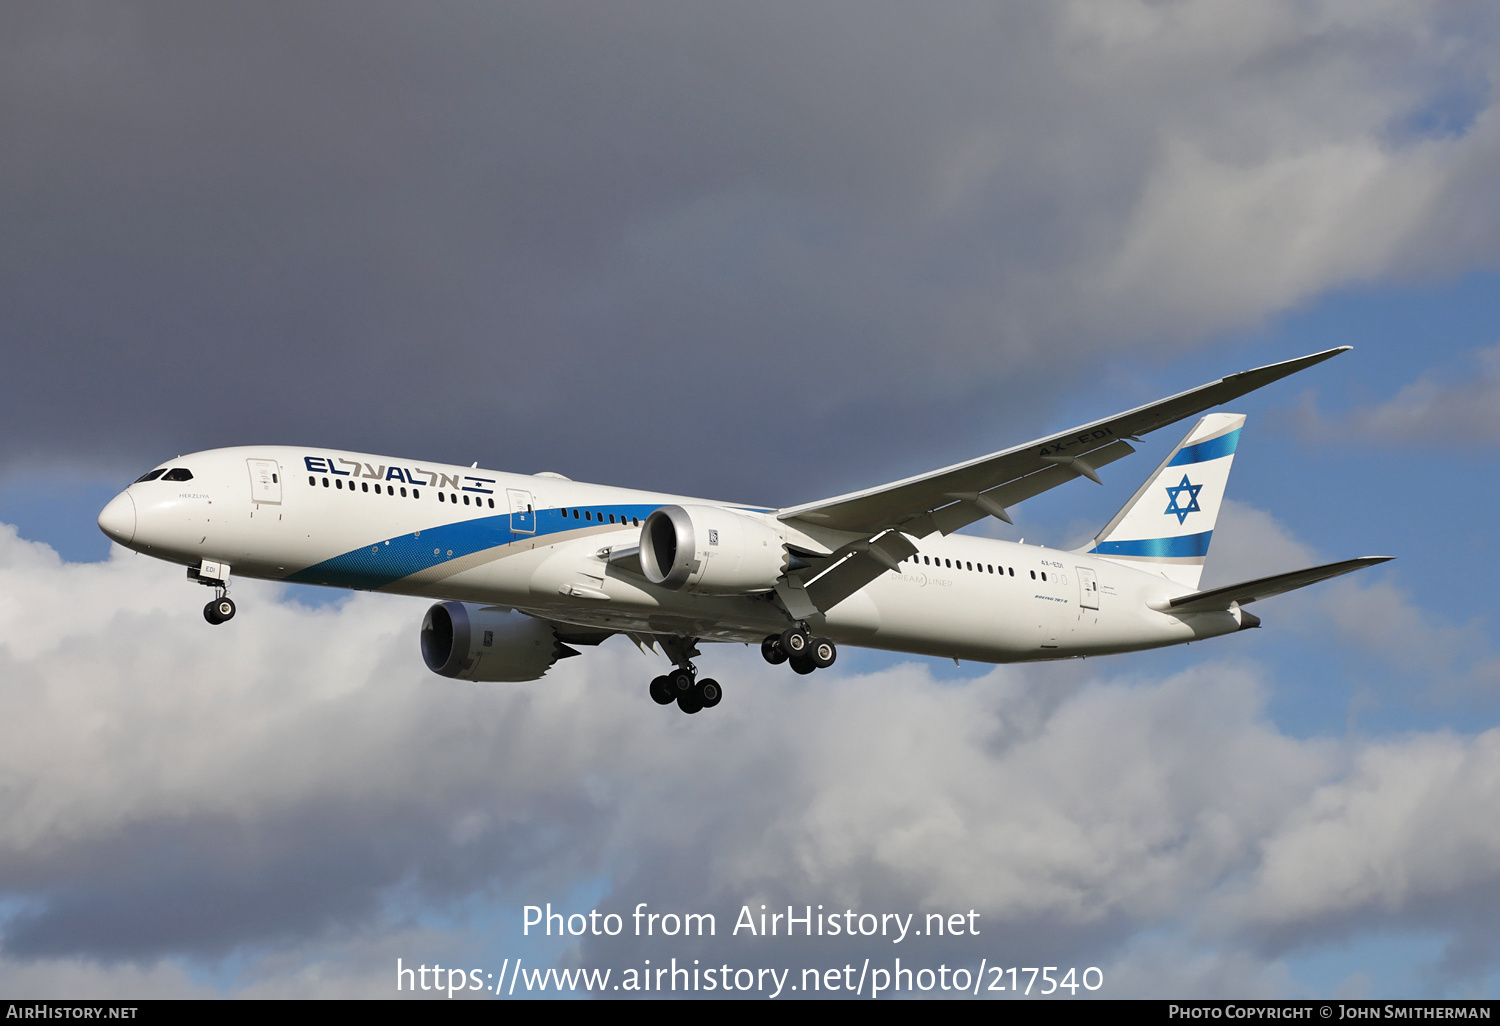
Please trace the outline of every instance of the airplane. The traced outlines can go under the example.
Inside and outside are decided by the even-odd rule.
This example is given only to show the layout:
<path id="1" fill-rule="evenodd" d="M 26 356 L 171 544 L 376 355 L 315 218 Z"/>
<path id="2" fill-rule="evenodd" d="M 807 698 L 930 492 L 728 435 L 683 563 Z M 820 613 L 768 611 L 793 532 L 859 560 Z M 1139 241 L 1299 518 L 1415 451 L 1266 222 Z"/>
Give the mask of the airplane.
<path id="1" fill-rule="evenodd" d="M 697 670 L 700 642 L 758 643 L 766 660 L 805 675 L 834 664 L 840 644 L 995 664 L 1122 653 L 1194 641 L 1261 626 L 1248 604 L 1386 561 L 1387 557 L 1361 557 L 1202 591 L 1198 586 L 1245 417 L 1221 412 L 1202 416 L 1112 520 L 1086 546 L 1070 551 L 955 533 L 989 516 L 1011 523 L 1010 507 L 1077 478 L 1101 483 L 1100 469 L 1134 452 L 1140 436 L 1206 411 L 1344 352 L 1341 347 L 1235 374 L 1111 417 L 948 467 L 844 495 L 780 509 L 575 482 L 557 473 L 518 474 L 318 448 L 254 445 L 198 452 L 161 463 L 110 501 L 97 518 L 102 531 L 121 546 L 187 567 L 188 579 L 215 589 L 203 615 L 213 625 L 235 617 L 229 575 L 434 598 L 418 632 L 424 663 L 439 675 L 474 682 L 536 681 L 560 659 L 617 634 L 670 660 L 674 668 L 650 681 L 652 700 L 693 714 L 721 703 L 723 687 Z"/>

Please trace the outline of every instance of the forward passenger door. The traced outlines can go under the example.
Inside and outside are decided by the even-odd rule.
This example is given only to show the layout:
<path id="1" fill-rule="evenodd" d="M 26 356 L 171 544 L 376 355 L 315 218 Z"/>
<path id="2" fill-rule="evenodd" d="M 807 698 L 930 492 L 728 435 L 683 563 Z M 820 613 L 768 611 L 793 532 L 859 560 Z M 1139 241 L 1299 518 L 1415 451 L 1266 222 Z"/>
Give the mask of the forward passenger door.
<path id="1" fill-rule="evenodd" d="M 247 459 L 251 482 L 251 498 L 253 503 L 266 504 L 280 504 L 282 500 L 282 488 L 277 461 L 268 459 Z"/>
<path id="2" fill-rule="evenodd" d="M 510 525 L 512 533 L 525 534 L 534 534 L 536 529 L 532 494 L 528 491 L 517 489 L 506 489 L 510 507 Z"/>

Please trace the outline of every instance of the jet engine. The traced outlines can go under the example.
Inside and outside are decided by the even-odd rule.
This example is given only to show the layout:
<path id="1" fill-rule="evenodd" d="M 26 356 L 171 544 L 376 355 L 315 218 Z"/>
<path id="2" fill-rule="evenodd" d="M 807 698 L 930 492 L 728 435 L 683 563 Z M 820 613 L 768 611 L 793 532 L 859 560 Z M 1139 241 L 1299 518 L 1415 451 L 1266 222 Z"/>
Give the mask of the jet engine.
<path id="1" fill-rule="evenodd" d="M 694 593 L 740 594 L 770 591 L 786 571 L 789 563 L 786 545 L 775 529 L 759 520 L 719 507 L 694 505 L 680 506 L 664 506 L 651 513 L 642 526 L 639 561 L 646 579 L 662 587 Z"/>
<path id="2" fill-rule="evenodd" d="M 426 665 L 434 672 L 451 678 L 482 682 L 538 680 L 559 659 L 579 653 L 558 640 L 555 630 L 550 624 L 518 612 L 475 604 L 450 601 L 436 604 L 428 610 L 421 627 L 421 650 Z"/>

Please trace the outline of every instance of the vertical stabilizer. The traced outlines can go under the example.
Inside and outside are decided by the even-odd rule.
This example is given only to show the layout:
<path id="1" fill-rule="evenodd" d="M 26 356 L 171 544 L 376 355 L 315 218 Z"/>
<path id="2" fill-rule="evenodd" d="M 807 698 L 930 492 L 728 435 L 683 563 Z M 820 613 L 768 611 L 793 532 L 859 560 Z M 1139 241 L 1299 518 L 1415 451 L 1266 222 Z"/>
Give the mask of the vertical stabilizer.
<path id="1" fill-rule="evenodd" d="M 1245 416 L 1219 413 L 1202 417 L 1146 482 L 1083 551 L 1116 562 L 1159 574 L 1188 588 L 1197 589 Z"/>

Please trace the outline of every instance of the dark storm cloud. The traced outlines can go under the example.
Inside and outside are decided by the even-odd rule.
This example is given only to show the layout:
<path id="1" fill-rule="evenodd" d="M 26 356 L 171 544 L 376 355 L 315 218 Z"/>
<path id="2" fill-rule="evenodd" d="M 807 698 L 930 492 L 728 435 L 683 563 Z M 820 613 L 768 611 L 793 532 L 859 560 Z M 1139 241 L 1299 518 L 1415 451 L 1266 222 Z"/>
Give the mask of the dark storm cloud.
<path id="1" fill-rule="evenodd" d="M 902 199 L 937 134 L 917 121 L 893 153 L 884 137 L 893 103 L 927 107 L 932 89 L 876 74 L 897 62 L 891 24 L 827 61 L 835 19 L 786 9 L 768 18 L 570 6 L 450 8 L 435 16 L 389 7 L 251 6 L 213 10 L 154 5 L 11 13 L 7 126 L 18 145 L 6 176 L 10 456 L 38 444 L 86 452 L 140 436 L 194 447 L 266 436 L 437 450 L 453 459 L 598 447 L 601 434 L 639 438 L 624 452 L 616 441 L 606 465 L 633 458 L 628 449 L 681 446 L 682 427 L 723 440 L 753 425 L 780 439 L 810 390 L 838 392 L 836 353 L 879 352 L 897 339 L 862 274 L 843 267 L 850 241 L 890 246 L 870 207 Z M 805 252 L 765 253 L 793 235 Z M 935 330 L 911 314 L 902 336 Z"/>
<path id="2" fill-rule="evenodd" d="M 1463 9 L 1435 29 L 1376 13 L 1344 22 L 1316 12 L 1224 25 L 1197 9 L 827 5 L 249 5 L 13 5 L 0 16 L 0 115 L 7 151 L 0 173 L 0 344 L 7 358 L 0 401 L 5 463 L 47 456 L 128 466 L 178 451 L 264 438 L 409 453 L 773 502 L 793 501 L 997 445 L 1034 428 L 1072 376 L 1126 344 L 1171 342 L 1266 314 L 1329 283 L 1382 272 L 1449 180 L 1423 147 L 1453 149 L 1452 179 L 1477 190 L 1493 147 L 1475 81 L 1493 19 Z M 1322 189 L 1337 180 L 1351 197 L 1322 216 Z M 1425 135 L 1418 114 L 1441 99 L 1450 113 Z M 1231 268 L 1229 292 L 1197 280 Z M 1292 216 L 1264 218 L 1270 200 Z"/>

